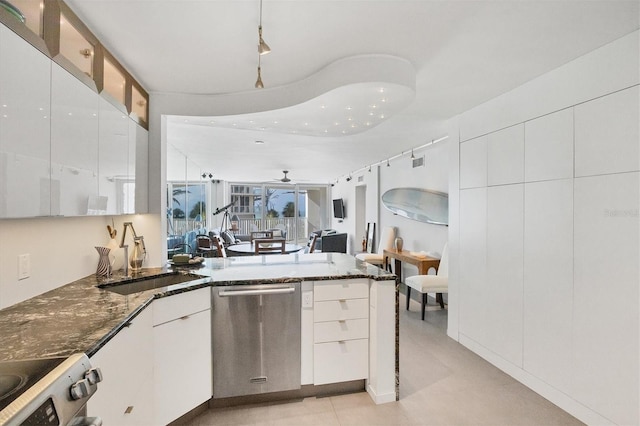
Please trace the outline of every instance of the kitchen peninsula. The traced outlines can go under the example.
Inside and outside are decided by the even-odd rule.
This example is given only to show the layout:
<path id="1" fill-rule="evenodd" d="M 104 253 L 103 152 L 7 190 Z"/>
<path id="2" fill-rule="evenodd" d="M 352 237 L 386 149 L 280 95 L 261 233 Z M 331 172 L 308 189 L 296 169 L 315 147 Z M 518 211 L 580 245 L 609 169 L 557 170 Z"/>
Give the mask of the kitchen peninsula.
<path id="1" fill-rule="evenodd" d="M 211 292 L 222 287 L 298 283 L 302 295 L 300 307 L 300 385 L 306 389 L 344 382 L 352 383 L 357 379 L 366 381 L 364 387 L 377 404 L 397 400 L 398 351 L 397 288 L 395 276 L 345 254 L 334 253 L 206 259 L 201 268 L 150 268 L 138 273 L 134 280 L 181 275 L 188 281 L 127 294 L 118 293 L 118 286 L 132 281 L 120 280 L 112 287 L 98 288 L 104 280 L 89 276 L 0 311 L 0 360 L 64 356 L 79 352 L 85 352 L 96 366 L 103 368 L 105 379 L 95 397 L 89 402 L 88 411 L 106 419 L 105 424 L 147 422 L 157 424 L 169 423 L 211 399 L 216 378 L 211 372 L 211 318 L 216 319 L 211 307 Z M 196 390 L 168 396 L 165 391 L 184 391 L 185 387 Z M 181 377 L 170 378 L 177 371 Z M 197 376 L 188 374 L 193 369 Z"/>

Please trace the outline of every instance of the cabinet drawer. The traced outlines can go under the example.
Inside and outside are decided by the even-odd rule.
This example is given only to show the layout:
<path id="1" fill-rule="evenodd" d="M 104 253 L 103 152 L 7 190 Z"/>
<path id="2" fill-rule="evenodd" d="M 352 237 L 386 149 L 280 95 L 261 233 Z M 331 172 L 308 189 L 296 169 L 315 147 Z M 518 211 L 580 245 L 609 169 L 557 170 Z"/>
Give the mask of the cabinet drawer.
<path id="1" fill-rule="evenodd" d="M 369 308 L 368 299 L 364 298 L 365 299 L 357 299 L 337 300 L 316 302 L 314 308 L 314 321 L 317 322 L 363 318 L 368 318 L 369 314 Z"/>
<path id="2" fill-rule="evenodd" d="M 351 320 L 337 321 L 322 322 L 314 324 L 314 343 L 331 342 L 357 339 L 368 338 L 369 323 L 368 319 L 355 319 Z"/>
<path id="3" fill-rule="evenodd" d="M 368 377 L 368 339 L 360 339 L 341 342 L 319 343 L 314 345 L 314 384 L 318 385 L 330 383 L 335 383 L 353 380 L 364 379 Z"/>
<path id="4" fill-rule="evenodd" d="M 211 287 L 205 287 L 199 289 L 161 298 L 153 301 L 152 305 L 153 309 L 153 326 L 161 324 L 195 313 L 210 309 L 211 305 Z"/>
<path id="5" fill-rule="evenodd" d="M 315 282 L 314 289 L 314 301 L 337 300 L 363 298 L 368 298 L 369 290 L 369 284 L 368 279 L 354 279 L 352 280 L 341 280 L 321 282 Z"/>

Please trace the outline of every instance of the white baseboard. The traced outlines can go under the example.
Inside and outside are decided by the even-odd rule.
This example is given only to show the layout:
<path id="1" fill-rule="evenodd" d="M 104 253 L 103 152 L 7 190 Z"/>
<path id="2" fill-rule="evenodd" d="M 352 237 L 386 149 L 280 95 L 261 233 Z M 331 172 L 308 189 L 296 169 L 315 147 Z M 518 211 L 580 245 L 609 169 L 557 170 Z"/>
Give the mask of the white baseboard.
<path id="1" fill-rule="evenodd" d="M 530 373 L 511 363 L 472 339 L 461 333 L 459 335 L 459 343 L 466 347 L 484 359 L 523 384 L 576 418 L 585 423 L 591 425 L 616 425 L 610 420 L 603 417 L 596 412 L 577 401 L 568 395 L 549 385 Z"/>
<path id="2" fill-rule="evenodd" d="M 377 404 L 382 404 L 396 401 L 396 396 L 395 392 L 378 395 L 368 382 L 366 387 L 367 393 L 368 393 L 376 405 Z"/>

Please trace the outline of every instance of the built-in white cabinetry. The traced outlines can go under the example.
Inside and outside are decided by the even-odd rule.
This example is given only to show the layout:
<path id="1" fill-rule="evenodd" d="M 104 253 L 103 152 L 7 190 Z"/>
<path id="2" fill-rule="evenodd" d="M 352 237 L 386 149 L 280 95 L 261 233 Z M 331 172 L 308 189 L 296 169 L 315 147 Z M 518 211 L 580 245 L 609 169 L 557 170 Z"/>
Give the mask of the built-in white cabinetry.
<path id="1" fill-rule="evenodd" d="M 153 315 L 151 309 L 145 309 L 131 321 L 130 325 L 120 331 L 102 348 L 90 358 L 92 365 L 101 369 L 104 378 L 98 387 L 98 392 L 87 402 L 87 415 L 96 416 L 102 419 L 105 426 L 117 426 L 153 424 L 154 409 L 153 404 L 154 386 L 153 379 L 153 361 L 154 357 L 152 323 Z"/>
<path id="2" fill-rule="evenodd" d="M 148 213 L 147 189 L 148 183 L 148 132 L 128 116 L 124 105 L 115 105 L 67 71 L 6 27 L 0 23 L 0 218 L 13 218 L 57 215 L 74 216 L 101 214 Z"/>
<path id="3" fill-rule="evenodd" d="M 207 287 L 200 289 L 155 300 L 153 304 L 154 380 L 154 424 L 167 424 L 188 412 L 202 403 L 209 400 L 212 395 L 211 322 L 210 297 L 211 289 Z"/>
<path id="4" fill-rule="evenodd" d="M 320 282 L 315 282 L 314 289 L 314 384 L 319 385 L 368 378 L 369 368 L 369 279 L 355 279 Z"/>
<path id="5" fill-rule="evenodd" d="M 524 174 L 524 125 L 520 124 L 492 133 L 487 136 L 487 183 L 489 186 L 523 182 Z"/>
<path id="6" fill-rule="evenodd" d="M 99 192 L 102 204 L 106 209 L 100 213 L 113 214 L 125 214 L 123 198 L 124 193 L 123 183 L 129 181 L 129 120 L 127 114 L 106 99 L 100 97 L 99 102 L 100 107 L 99 118 Z"/>
<path id="7" fill-rule="evenodd" d="M 613 173 L 636 171 L 640 168 L 640 137 L 639 126 L 640 90 L 638 86 L 630 88 L 575 106 L 575 171 L 576 177 Z"/>
<path id="8" fill-rule="evenodd" d="M 468 188 L 483 187 L 487 185 L 487 137 L 483 136 L 465 142 L 460 145 L 460 188 Z"/>
<path id="9" fill-rule="evenodd" d="M 525 122 L 525 181 L 529 182 L 556 179 L 563 179 L 572 178 L 574 174 L 574 131 L 573 108 L 569 108 Z"/>
<path id="10" fill-rule="evenodd" d="M 46 56 L 4 26 L 0 24 L 0 218 L 15 218 L 40 216 L 50 215 L 50 96 L 51 62 Z"/>
<path id="11" fill-rule="evenodd" d="M 133 198 L 135 206 L 125 205 L 125 213 L 130 213 L 134 212 L 140 214 L 148 213 L 149 209 L 148 204 L 148 131 L 132 120 L 129 121 L 129 176 L 134 178 L 134 187 L 135 195 L 132 197 L 131 193 L 132 189 L 130 185 L 125 189 L 125 198 L 130 202 Z"/>
<path id="12" fill-rule="evenodd" d="M 52 215 L 77 216 L 88 214 L 90 206 L 92 210 L 101 207 L 98 197 L 98 183 L 99 127 L 100 99 L 95 92 L 56 63 L 52 63 L 51 98 L 52 119 L 51 124 L 51 163 L 53 187 L 60 189 L 52 192 Z"/>

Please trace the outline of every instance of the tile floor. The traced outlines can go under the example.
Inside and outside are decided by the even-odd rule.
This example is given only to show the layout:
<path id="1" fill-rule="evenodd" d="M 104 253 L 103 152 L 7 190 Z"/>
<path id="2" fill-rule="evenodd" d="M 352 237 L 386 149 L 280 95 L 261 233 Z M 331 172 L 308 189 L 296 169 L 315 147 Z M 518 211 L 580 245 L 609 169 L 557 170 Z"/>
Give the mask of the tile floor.
<path id="1" fill-rule="evenodd" d="M 419 304 L 413 300 L 409 313 L 404 308 L 404 296 L 401 294 L 400 339 L 400 401 L 376 406 L 365 392 L 324 398 L 307 398 L 303 400 L 219 409 L 211 409 L 189 422 L 189 426 L 223 425 L 506 425 L 581 425 L 579 421 L 446 336 L 446 310 L 441 310 L 431 299 L 425 321 L 420 321 Z"/>

